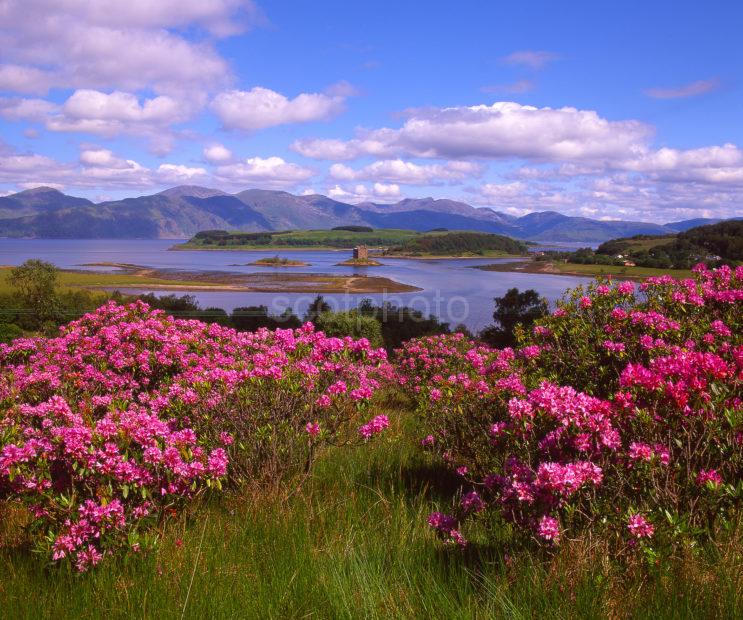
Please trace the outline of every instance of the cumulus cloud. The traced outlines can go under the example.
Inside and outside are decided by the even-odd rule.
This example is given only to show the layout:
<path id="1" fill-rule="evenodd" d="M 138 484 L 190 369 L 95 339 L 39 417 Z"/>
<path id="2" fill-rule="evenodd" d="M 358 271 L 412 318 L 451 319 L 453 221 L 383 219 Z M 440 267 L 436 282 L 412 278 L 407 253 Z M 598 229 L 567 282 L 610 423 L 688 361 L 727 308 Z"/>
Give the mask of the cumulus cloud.
<path id="1" fill-rule="evenodd" d="M 119 91 L 108 93 L 86 89 L 81 89 L 74 92 L 63 104 L 59 105 L 40 99 L 0 98 L 0 116 L 12 120 L 25 120 L 43 124 L 47 130 L 55 132 L 76 132 L 108 137 L 112 137 L 124 134 L 148 137 L 154 152 L 166 153 L 170 150 L 173 140 L 171 126 L 187 121 L 195 111 L 193 100 L 186 104 L 169 96 L 162 95 L 140 101 L 136 95 Z"/>
<path id="2" fill-rule="evenodd" d="M 311 178 L 315 174 L 312 170 L 293 163 L 286 162 L 282 157 L 273 156 L 268 158 L 254 157 L 245 159 L 239 162 L 217 166 L 213 174 L 218 181 L 230 186 L 248 186 L 274 188 L 283 188 L 292 187 Z"/>
<path id="3" fill-rule="evenodd" d="M 48 101 L 42 99 L 0 98 L 0 116 L 8 120 L 14 121 L 25 120 L 35 122 L 44 122 L 50 114 L 57 110 L 58 106 Z"/>
<path id="4" fill-rule="evenodd" d="M 337 160 L 347 160 L 369 155 L 390 157 L 404 155 L 433 158 L 519 158 L 535 160 L 574 160 L 625 157 L 644 148 L 654 129 L 636 120 L 611 121 L 601 117 L 595 111 L 572 108 L 539 108 L 511 102 L 497 102 L 491 105 L 419 110 L 412 110 L 400 129 L 383 128 L 364 132 L 358 137 L 344 142 L 336 140 L 298 140 L 291 146 L 294 150 L 308 157 L 323 159 L 330 155 Z"/>
<path id="5" fill-rule="evenodd" d="M 443 164 L 434 164 L 420 165 L 412 162 L 396 159 L 394 160 L 382 160 L 374 162 L 360 169 L 355 170 L 343 164 L 335 163 L 330 168 L 329 173 L 332 178 L 339 180 L 365 180 L 417 185 L 439 184 L 443 181 L 456 181 L 481 174 L 482 166 L 475 163 L 460 161 L 454 161 Z"/>
<path id="6" fill-rule="evenodd" d="M 335 200 L 353 204 L 370 201 L 398 201 L 401 197 L 401 192 L 399 186 L 395 184 L 374 183 L 371 187 L 364 184 L 346 185 L 342 186 L 337 184 L 327 189 L 327 195 Z"/>
<path id="7" fill-rule="evenodd" d="M 160 93 L 201 91 L 224 85 L 230 78 L 229 66 L 206 39 L 194 41 L 183 36 L 178 30 L 204 31 L 213 36 L 228 36 L 242 31 L 261 20 L 261 15 L 255 4 L 247 0 L 112 0 L 5 0 L 0 5 L 0 47 L 3 51 L 3 62 L 0 66 L 0 88 L 13 92 L 40 94 L 52 87 L 136 90 L 149 87 Z"/>
<path id="8" fill-rule="evenodd" d="M 267 88 L 256 87 L 248 91 L 234 90 L 221 93 L 216 96 L 210 106 L 226 128 L 247 131 L 254 131 L 278 125 L 327 120 L 343 111 L 347 94 L 303 93 L 292 99 Z"/>
<path id="9" fill-rule="evenodd" d="M 138 133 L 147 134 L 187 120 L 190 114 L 189 109 L 171 97 L 162 95 L 139 102 L 138 97 L 130 93 L 115 91 L 109 94 L 97 90 L 76 90 L 56 113 L 49 115 L 45 126 L 51 131 L 82 132 L 111 137 L 124 133 Z"/>
<path id="10" fill-rule="evenodd" d="M 720 82 L 718 78 L 711 78 L 713 79 L 695 81 L 675 88 L 652 88 L 645 91 L 646 95 L 652 98 L 661 99 L 670 99 L 694 97 L 711 92 L 719 88 Z"/>
<path id="11" fill-rule="evenodd" d="M 62 162 L 43 155 L 31 153 L 19 153 L 13 150 L 0 152 L 0 183 L 10 184 L 20 188 L 34 187 L 45 185 L 61 189 L 77 188 L 96 189 L 134 189 L 138 190 L 182 183 L 192 183 L 204 180 L 209 176 L 207 171 L 203 168 L 170 163 L 162 164 L 156 168 L 149 168 L 132 159 L 126 159 L 118 156 L 110 150 L 95 146 L 86 146 L 81 150 L 78 162 Z"/>
<path id="12" fill-rule="evenodd" d="M 553 52 L 547 51 L 524 50 L 520 51 L 516 51 L 502 58 L 503 63 L 510 65 L 523 66 L 534 70 L 538 70 L 544 68 L 548 64 L 558 59 L 559 55 Z"/>
<path id="13" fill-rule="evenodd" d="M 211 163 L 223 163 L 232 159 L 232 152 L 222 144 L 216 143 L 207 146 L 203 149 L 202 153 L 205 160 Z"/>

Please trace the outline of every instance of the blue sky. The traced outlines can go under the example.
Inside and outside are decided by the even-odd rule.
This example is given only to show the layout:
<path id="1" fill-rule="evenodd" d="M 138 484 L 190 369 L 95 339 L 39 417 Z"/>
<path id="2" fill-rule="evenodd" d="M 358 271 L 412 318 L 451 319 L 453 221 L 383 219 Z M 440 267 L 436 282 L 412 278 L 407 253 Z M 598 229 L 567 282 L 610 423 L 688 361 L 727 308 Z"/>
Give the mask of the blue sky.
<path id="1" fill-rule="evenodd" d="M 452 198 L 514 214 L 546 209 L 593 217 L 669 221 L 701 216 L 743 215 L 743 91 L 741 86 L 743 5 L 736 2 L 536 2 L 515 4 L 498 2 L 251 2 L 247 0 L 0 0 L 0 192 L 7 193 L 42 184 L 99 200 L 151 192 L 186 182 L 233 191 L 254 187 L 330 195 L 338 200 L 392 202 L 405 197 L 431 196 Z"/>

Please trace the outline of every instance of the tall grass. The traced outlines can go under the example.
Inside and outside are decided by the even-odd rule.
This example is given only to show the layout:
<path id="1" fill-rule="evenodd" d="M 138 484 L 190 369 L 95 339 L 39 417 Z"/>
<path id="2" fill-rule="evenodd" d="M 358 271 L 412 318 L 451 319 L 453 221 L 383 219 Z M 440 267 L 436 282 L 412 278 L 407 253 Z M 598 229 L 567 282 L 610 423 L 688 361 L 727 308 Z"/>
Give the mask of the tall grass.
<path id="1" fill-rule="evenodd" d="M 465 551 L 441 548 L 425 523 L 428 513 L 447 504 L 455 482 L 447 472 L 422 458 L 398 414 L 398 425 L 382 442 L 354 451 L 330 451 L 319 463 L 312 477 L 294 494 L 290 485 L 277 489 L 246 489 L 233 495 L 205 499 L 184 518 L 165 524 L 161 544 L 154 554 L 106 562 L 86 575 L 44 565 L 46 560 L 12 545 L 12 532 L 5 531 L 0 556 L 0 616 L 7 618 L 558 618 L 632 617 L 636 618 L 741 617 L 743 589 L 740 537 L 733 536 L 731 543 L 657 569 L 618 567 L 602 554 L 575 543 L 552 559 L 529 552 L 473 545 Z"/>

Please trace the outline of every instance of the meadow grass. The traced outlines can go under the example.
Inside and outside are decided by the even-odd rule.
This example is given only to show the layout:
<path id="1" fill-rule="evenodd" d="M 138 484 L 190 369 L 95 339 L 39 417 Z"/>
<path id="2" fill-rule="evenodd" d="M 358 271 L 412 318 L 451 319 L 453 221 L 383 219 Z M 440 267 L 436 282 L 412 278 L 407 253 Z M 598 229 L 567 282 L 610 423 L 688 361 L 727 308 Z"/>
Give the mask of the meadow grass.
<path id="1" fill-rule="evenodd" d="M 590 276 L 610 275 L 614 275 L 638 278 L 667 275 L 677 278 L 689 278 L 693 275 L 690 270 L 643 267 L 637 266 L 599 265 L 587 265 L 571 263 L 555 262 L 554 267 L 561 272 L 567 272 Z"/>
<path id="2" fill-rule="evenodd" d="M 219 286 L 213 283 L 189 280 L 167 279 L 129 274 L 73 271 L 67 271 L 59 270 L 57 274 L 57 282 L 59 290 L 68 291 L 83 288 L 106 288 L 111 289 L 132 287 L 163 286 L 169 287 L 188 286 L 219 289 Z M 0 294 L 12 294 L 14 290 L 8 281 L 12 267 L 2 266 L 0 270 Z"/>
<path id="3" fill-rule="evenodd" d="M 150 554 L 107 561 L 88 574 L 78 574 L 68 568 L 49 568 L 44 559 L 10 544 L 7 531 L 0 552 L 0 612 L 4 618 L 460 618 L 636 618 L 739 617 L 743 612 L 740 544 L 717 548 L 654 572 L 642 568 L 630 570 L 580 545 L 569 546 L 552 558 L 533 549 L 478 545 L 477 538 L 465 551 L 441 546 L 425 522 L 430 511 L 447 507 L 458 480 L 421 454 L 405 408 L 388 407 L 388 413 L 398 412 L 390 433 L 379 442 L 357 449 L 332 449 L 318 462 L 312 476 L 298 490 L 288 482 L 274 489 L 257 488 L 200 500 L 185 516 L 164 525 L 160 547 Z"/>

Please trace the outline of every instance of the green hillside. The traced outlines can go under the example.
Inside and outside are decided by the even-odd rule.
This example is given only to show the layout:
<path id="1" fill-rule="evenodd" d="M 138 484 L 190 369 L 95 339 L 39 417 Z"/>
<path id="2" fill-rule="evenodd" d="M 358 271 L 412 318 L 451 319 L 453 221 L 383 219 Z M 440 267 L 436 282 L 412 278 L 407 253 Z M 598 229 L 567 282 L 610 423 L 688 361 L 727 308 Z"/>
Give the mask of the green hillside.
<path id="1" fill-rule="evenodd" d="M 175 249 L 233 249 L 237 250 L 288 249 L 348 249 L 361 245 L 373 247 L 386 247 L 400 245 L 423 235 L 412 230 L 396 229 L 376 229 L 359 231 L 343 229 L 332 230 L 306 230 L 248 233 L 216 230 L 199 232 L 186 243 L 177 245 Z"/>

